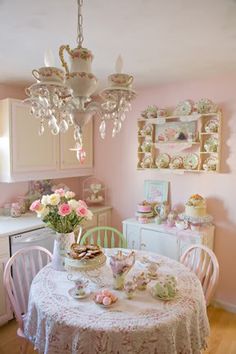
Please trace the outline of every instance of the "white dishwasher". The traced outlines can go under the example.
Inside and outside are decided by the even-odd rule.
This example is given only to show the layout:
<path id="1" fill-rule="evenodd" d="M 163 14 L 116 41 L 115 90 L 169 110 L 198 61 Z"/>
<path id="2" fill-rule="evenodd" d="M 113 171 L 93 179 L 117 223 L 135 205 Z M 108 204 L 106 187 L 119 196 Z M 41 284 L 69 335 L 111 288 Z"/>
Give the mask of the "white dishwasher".
<path id="1" fill-rule="evenodd" d="M 31 246 L 39 246 L 43 247 L 47 249 L 51 252 L 53 252 L 54 238 L 55 232 L 48 228 L 46 228 L 42 227 L 44 228 L 39 228 L 24 232 L 11 235 L 10 236 L 10 254 L 11 256 L 17 251 L 23 248 Z"/>

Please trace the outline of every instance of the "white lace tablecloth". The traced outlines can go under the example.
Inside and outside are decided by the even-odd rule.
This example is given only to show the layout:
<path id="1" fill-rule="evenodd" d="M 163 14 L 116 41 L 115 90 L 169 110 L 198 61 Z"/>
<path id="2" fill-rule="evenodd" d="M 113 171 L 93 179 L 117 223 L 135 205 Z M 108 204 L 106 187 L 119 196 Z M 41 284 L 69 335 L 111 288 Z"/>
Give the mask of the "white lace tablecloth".
<path id="1" fill-rule="evenodd" d="M 73 287 L 73 283 L 67 279 L 68 273 L 56 271 L 49 265 L 42 269 L 34 279 L 31 288 L 28 309 L 24 322 L 24 330 L 27 337 L 41 353 L 54 354 L 58 353 L 65 354 L 166 354 L 199 354 L 201 350 L 206 347 L 206 338 L 209 333 L 209 327 L 204 298 L 200 282 L 195 275 L 191 273 L 181 264 L 173 260 L 153 253 L 136 251 L 136 263 L 126 278 L 132 277 L 134 273 L 146 267 L 143 257 L 160 263 L 159 274 L 173 274 L 177 277 L 178 291 L 176 298 L 170 301 L 164 301 L 153 298 L 148 290 L 136 292 L 132 300 L 127 300 L 124 291 L 114 291 L 118 297 L 118 301 L 107 309 L 94 303 L 91 296 L 81 300 L 77 300 L 70 297 L 68 290 Z M 103 287 L 112 289 L 112 276 L 108 257 L 107 264 L 98 270 L 82 274 L 90 279 L 89 287 L 93 290 Z M 106 250 L 109 254 L 115 250 Z M 156 281 L 152 281 L 149 286 L 153 285 Z"/>

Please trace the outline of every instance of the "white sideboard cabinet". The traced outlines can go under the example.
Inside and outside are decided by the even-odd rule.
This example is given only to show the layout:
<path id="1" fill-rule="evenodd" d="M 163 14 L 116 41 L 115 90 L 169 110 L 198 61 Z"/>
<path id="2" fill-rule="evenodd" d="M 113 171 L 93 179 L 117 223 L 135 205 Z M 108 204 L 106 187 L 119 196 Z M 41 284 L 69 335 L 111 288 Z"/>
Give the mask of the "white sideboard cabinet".
<path id="1" fill-rule="evenodd" d="M 0 101 L 0 182 L 7 182 L 24 181 L 36 179 L 82 176 L 87 176 L 93 174 L 93 123 L 92 119 L 84 128 L 84 147 L 87 155 L 83 165 L 77 160 L 75 151 L 71 151 L 68 149 L 74 147 L 73 127 L 70 127 L 68 132 L 55 136 L 51 134 L 50 130 L 46 127 L 43 135 L 40 137 L 38 133 L 40 122 L 30 114 L 30 106 L 17 99 L 5 99 Z"/>
<path id="2" fill-rule="evenodd" d="M 179 260 L 184 251 L 192 244 L 202 244 L 207 246 L 211 249 L 213 249 L 214 241 L 214 231 L 215 227 L 213 225 L 200 229 L 202 230 L 197 232 L 189 229 L 185 230 L 180 230 L 175 227 L 170 228 L 163 224 L 159 225 L 152 223 L 144 224 L 138 223 L 137 219 L 131 218 L 133 219 L 127 219 L 123 221 L 123 233 L 126 239 L 128 248 L 132 249 L 152 251 L 176 260 Z"/>

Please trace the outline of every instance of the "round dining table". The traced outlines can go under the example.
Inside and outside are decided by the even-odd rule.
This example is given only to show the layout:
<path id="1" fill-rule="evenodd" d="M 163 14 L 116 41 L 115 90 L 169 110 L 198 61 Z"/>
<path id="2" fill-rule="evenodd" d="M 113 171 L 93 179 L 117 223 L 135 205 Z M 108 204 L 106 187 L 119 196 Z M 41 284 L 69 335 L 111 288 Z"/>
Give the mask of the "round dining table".
<path id="1" fill-rule="evenodd" d="M 116 253 L 118 249 L 106 249 L 107 262 L 97 270 L 78 272 L 77 275 L 88 279 L 91 294 L 83 299 L 72 298 L 70 289 L 75 285 L 68 276 L 68 272 L 54 270 L 51 264 L 41 269 L 32 282 L 30 292 L 28 304 L 28 311 L 24 319 L 24 332 L 26 336 L 33 344 L 39 353 L 50 354 L 146 354 L 200 354 L 202 349 L 206 348 L 206 340 L 209 333 L 209 324 L 206 311 L 206 306 L 201 284 L 197 277 L 180 263 L 166 257 L 153 253 L 142 251 L 135 251 L 135 264 L 126 276 L 127 280 L 132 278 L 137 272 L 145 271 L 150 262 L 156 262 L 158 266 L 158 276 L 173 275 L 177 280 L 177 294 L 171 301 L 165 301 L 153 296 L 150 290 L 158 280 L 152 280 L 145 291 L 136 290 L 132 299 L 128 299 L 124 291 L 112 290 L 113 278 L 109 262 L 109 256 Z M 114 304 L 108 307 L 102 306 L 94 302 L 94 292 L 103 289 L 108 289 L 115 293 L 118 299 Z M 129 253 L 129 249 L 123 251 Z"/>

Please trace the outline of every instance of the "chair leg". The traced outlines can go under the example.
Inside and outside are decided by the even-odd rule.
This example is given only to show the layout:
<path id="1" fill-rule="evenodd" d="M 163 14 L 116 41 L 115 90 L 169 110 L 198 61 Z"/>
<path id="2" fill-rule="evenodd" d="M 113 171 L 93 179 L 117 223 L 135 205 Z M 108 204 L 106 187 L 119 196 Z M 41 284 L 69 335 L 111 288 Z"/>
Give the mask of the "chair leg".
<path id="1" fill-rule="evenodd" d="M 27 354 L 27 351 L 29 343 L 28 340 L 22 338 L 21 341 L 20 350 L 20 354 Z"/>

